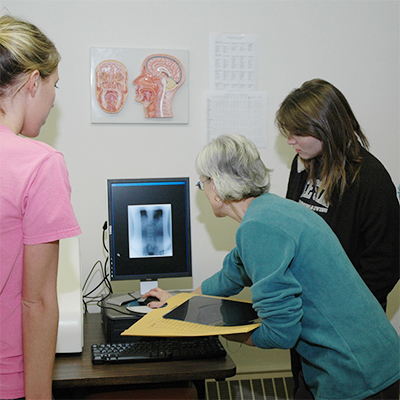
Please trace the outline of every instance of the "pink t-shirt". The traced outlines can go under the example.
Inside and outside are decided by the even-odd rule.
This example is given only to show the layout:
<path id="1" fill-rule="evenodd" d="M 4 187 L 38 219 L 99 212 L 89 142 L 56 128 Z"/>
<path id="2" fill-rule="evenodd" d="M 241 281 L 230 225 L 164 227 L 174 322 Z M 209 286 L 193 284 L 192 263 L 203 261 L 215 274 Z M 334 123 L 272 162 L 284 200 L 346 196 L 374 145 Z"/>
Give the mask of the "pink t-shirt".
<path id="1" fill-rule="evenodd" d="M 78 235 L 81 231 L 70 201 L 71 188 L 63 155 L 45 143 L 15 135 L 11 130 L 0 124 L 0 398 L 4 399 L 24 397 L 21 302 L 24 245 L 40 244 Z"/>

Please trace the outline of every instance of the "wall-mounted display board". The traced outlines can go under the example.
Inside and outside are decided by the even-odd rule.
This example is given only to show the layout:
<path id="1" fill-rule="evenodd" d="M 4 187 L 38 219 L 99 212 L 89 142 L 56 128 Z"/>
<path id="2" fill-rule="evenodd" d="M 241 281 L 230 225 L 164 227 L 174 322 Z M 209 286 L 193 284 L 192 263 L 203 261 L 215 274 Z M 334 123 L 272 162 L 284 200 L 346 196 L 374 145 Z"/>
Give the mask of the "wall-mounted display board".
<path id="1" fill-rule="evenodd" d="M 188 72 L 189 54 L 188 50 L 154 49 L 97 48 L 96 48 L 91 48 L 91 97 L 92 123 L 135 123 L 188 124 Z"/>

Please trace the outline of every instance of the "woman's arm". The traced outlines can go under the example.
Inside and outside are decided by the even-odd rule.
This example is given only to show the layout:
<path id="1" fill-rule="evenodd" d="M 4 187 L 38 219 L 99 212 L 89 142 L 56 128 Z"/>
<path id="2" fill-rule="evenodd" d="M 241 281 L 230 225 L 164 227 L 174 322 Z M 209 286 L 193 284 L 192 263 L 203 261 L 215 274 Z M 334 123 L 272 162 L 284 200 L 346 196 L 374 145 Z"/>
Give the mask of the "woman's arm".
<path id="1" fill-rule="evenodd" d="M 25 399 L 52 399 L 52 375 L 56 346 L 58 323 L 57 281 L 59 241 L 36 245 L 24 245 L 24 264 L 22 298 L 22 315 L 24 360 L 25 394 Z"/>

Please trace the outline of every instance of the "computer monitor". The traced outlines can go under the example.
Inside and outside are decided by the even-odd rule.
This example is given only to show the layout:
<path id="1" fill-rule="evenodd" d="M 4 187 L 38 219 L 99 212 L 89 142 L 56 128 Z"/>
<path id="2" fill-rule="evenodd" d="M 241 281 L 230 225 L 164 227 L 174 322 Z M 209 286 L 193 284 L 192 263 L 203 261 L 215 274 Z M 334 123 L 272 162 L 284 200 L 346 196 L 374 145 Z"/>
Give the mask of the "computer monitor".
<path id="1" fill-rule="evenodd" d="M 191 249 L 190 211 L 189 188 L 189 178 L 151 178 L 147 179 L 107 179 L 108 221 L 108 228 L 111 280 L 140 280 L 140 290 L 141 294 L 158 285 L 157 281 L 161 278 L 167 278 L 188 277 L 192 276 Z"/>

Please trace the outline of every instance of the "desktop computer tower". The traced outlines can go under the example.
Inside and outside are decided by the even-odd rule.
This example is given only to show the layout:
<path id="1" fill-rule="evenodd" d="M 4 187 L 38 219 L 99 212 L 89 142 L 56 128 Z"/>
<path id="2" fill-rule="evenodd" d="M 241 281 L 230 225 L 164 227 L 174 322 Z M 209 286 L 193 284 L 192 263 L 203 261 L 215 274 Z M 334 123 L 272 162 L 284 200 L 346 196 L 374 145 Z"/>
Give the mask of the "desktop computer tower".
<path id="1" fill-rule="evenodd" d="M 114 296 L 112 295 L 101 301 L 101 317 L 102 328 L 106 342 L 109 343 L 115 343 L 124 342 L 137 341 L 138 337 L 128 336 L 121 336 L 121 333 L 127 329 L 133 324 L 139 320 L 142 316 L 137 314 L 131 313 L 126 309 L 126 305 L 119 306 L 108 302 Z"/>

